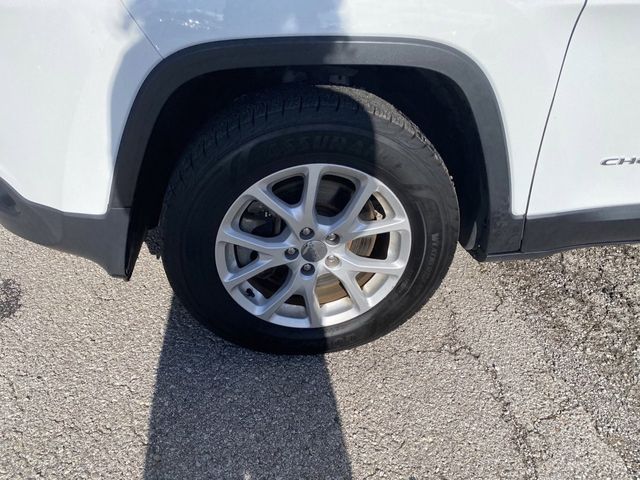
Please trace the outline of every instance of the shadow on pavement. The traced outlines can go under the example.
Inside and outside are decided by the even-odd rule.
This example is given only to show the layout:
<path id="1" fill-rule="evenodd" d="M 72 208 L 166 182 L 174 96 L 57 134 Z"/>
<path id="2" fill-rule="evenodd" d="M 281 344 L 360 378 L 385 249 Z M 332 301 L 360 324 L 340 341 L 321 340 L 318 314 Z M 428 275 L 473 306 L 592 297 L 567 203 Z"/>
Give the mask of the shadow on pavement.
<path id="1" fill-rule="evenodd" d="M 344 444 L 338 412 L 329 375 L 322 356 L 292 357 L 268 355 L 241 349 L 216 337 L 198 324 L 174 297 L 168 320 L 167 329 L 158 368 L 156 388 L 151 413 L 145 472 L 145 479 L 171 478 L 252 479 L 275 478 L 351 478 L 350 464 Z"/>
<path id="2" fill-rule="evenodd" d="M 191 479 L 256 479 L 351 478 L 351 471 L 330 379 L 323 357 L 282 357 L 246 351 L 219 339 L 198 324 L 174 298 L 168 318 L 165 339 L 158 367 L 156 385 L 149 426 L 149 442 L 145 466 L 145 479 Z M 183 34 L 190 35 L 191 18 L 198 18 L 198 28 L 208 30 L 211 38 L 256 37 L 288 34 L 291 28 L 307 31 L 325 31 L 329 21 L 333 32 L 341 32 L 339 13 L 340 0 L 321 0 L 304 5 L 296 0 L 278 0 L 275 5 L 258 0 L 237 0 L 233 2 L 209 2 L 205 0 L 169 0 L 152 12 L 168 24 L 183 26 Z M 139 61 L 140 52 L 149 47 L 143 37 L 124 56 L 112 90 L 112 137 L 115 158 L 119 147 L 122 97 L 132 90 L 126 73 Z M 126 3 L 130 11 L 140 13 L 135 24 L 126 14 L 121 27 L 126 30 L 146 27 L 145 2 L 132 0 Z M 334 47 L 327 47 L 328 56 Z"/>

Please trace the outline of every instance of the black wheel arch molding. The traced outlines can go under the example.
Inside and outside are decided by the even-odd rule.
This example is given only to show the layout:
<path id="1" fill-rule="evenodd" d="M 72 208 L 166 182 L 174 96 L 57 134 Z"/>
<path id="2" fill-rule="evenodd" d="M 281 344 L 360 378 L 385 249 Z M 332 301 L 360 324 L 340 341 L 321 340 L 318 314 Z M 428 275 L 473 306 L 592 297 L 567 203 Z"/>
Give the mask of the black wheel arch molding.
<path id="1" fill-rule="evenodd" d="M 133 268 L 146 226 L 139 224 L 145 220 L 135 210 L 141 170 L 147 144 L 151 137 L 155 123 L 168 99 L 178 88 L 194 78 L 214 72 L 247 68 L 327 65 L 336 66 L 377 66 L 408 67 L 436 72 L 452 80 L 465 95 L 474 117 L 484 157 L 488 203 L 481 217 L 476 220 L 477 229 L 472 245 L 468 247 L 480 261 L 493 254 L 516 251 L 520 248 L 524 226 L 524 217 L 511 215 L 511 188 L 507 142 L 501 114 L 495 93 L 486 75 L 474 61 L 458 50 L 436 42 L 400 38 L 319 36 L 315 37 L 289 37 L 220 41 L 196 45 L 174 53 L 163 60 L 151 71 L 139 90 L 131 109 L 122 137 L 116 160 L 110 207 L 133 209 L 127 251 L 127 275 Z"/>

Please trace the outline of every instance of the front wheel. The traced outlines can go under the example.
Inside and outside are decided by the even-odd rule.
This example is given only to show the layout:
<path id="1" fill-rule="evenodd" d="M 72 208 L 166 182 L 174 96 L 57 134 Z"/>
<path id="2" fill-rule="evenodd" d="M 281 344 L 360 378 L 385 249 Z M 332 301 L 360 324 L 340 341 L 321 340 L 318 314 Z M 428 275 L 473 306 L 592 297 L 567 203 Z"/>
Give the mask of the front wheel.
<path id="1" fill-rule="evenodd" d="M 163 217 L 163 261 L 170 281 L 177 295 L 194 315 L 221 336 L 254 349 L 283 353 L 316 353 L 348 348 L 368 342 L 396 328 L 420 308 L 441 282 L 452 260 L 458 234 L 458 209 L 454 188 L 439 155 L 418 129 L 389 104 L 366 92 L 347 88 L 325 87 L 302 87 L 243 98 L 202 132 L 188 151 L 173 176 L 165 202 Z"/>

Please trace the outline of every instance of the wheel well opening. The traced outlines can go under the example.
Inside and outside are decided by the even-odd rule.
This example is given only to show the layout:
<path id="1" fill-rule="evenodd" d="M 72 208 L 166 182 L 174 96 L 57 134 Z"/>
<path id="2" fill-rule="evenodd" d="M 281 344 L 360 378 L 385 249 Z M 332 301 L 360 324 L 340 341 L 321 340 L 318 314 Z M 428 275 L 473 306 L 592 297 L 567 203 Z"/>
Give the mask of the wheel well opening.
<path id="1" fill-rule="evenodd" d="M 440 153 L 455 183 L 461 215 L 460 242 L 468 251 L 477 248 L 488 213 L 488 195 L 484 156 L 474 117 L 464 93 L 451 79 L 433 71 L 407 67 L 371 66 L 340 66 L 279 67 L 242 69 L 215 72 L 200 76 L 184 84 L 169 97 L 157 119 L 150 137 L 138 178 L 133 207 L 133 220 L 136 230 L 155 227 L 158 223 L 165 191 L 174 168 L 182 153 L 193 137 L 211 117 L 241 95 L 265 89 L 293 83 L 345 85 L 366 90 L 389 102 L 401 111 L 419 127 Z"/>

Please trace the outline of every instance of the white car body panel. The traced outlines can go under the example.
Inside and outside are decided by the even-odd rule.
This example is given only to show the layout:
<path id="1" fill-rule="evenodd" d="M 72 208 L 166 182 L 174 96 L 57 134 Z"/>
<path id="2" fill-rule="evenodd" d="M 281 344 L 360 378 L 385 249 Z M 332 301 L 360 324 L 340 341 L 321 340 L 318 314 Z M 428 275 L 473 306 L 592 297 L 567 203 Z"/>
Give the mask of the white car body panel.
<path id="1" fill-rule="evenodd" d="M 638 120 L 638 108 L 640 104 L 640 44 L 635 37 L 635 32 L 640 24 L 640 3 L 636 0 L 590 0 L 573 37 L 546 132 L 532 192 L 529 216 L 534 217 L 555 213 L 640 204 L 640 130 Z M 626 159 L 626 163 L 614 162 L 606 167 L 600 163 L 609 158 Z"/>
<path id="2" fill-rule="evenodd" d="M 541 138 L 569 36 L 584 2 L 580 0 L 404 0 L 400 2 L 378 2 L 370 0 L 319 0 L 312 2 L 293 0 L 192 0 L 186 3 L 174 0 L 125 0 L 127 7 L 163 57 L 193 45 L 220 40 L 258 37 L 328 35 L 405 37 L 439 42 L 457 49 L 468 55 L 482 68 L 495 88 L 507 134 L 512 192 L 512 214 L 525 215 L 533 172 Z"/>
<path id="3" fill-rule="evenodd" d="M 467 54 L 483 69 L 496 91 L 506 130 L 510 162 L 513 215 L 524 215 L 540 141 L 569 37 L 584 1 L 578 0 L 406 0 L 400 3 L 367 0 L 269 1 L 245 0 L 190 1 L 162 0 L 128 0 L 124 2 L 149 41 L 117 0 L 49 0 L 45 3 L 34 0 L 10 0 L 0 5 L 0 70 L 13 73 L 0 77 L 0 91 L 16 93 L 6 96 L 1 114 L 0 175 L 28 200 L 70 213 L 101 214 L 107 210 L 117 149 L 131 103 L 149 71 L 166 55 L 199 43 L 254 37 L 327 35 L 404 37 L 430 40 L 446 44 Z"/>
<path id="4" fill-rule="evenodd" d="M 116 154 L 130 107 L 144 78 L 161 58 L 118 2 L 113 0 L 11 0 L 0 3 L 0 91 L 3 97 L 0 117 L 0 176 L 26 199 L 61 211 L 88 214 L 103 214 L 107 209 Z M 120 88 L 116 96 L 112 95 L 117 75 L 119 81 L 130 86 L 127 92 Z M 126 72 L 119 69 L 124 58 L 128 59 Z"/>

